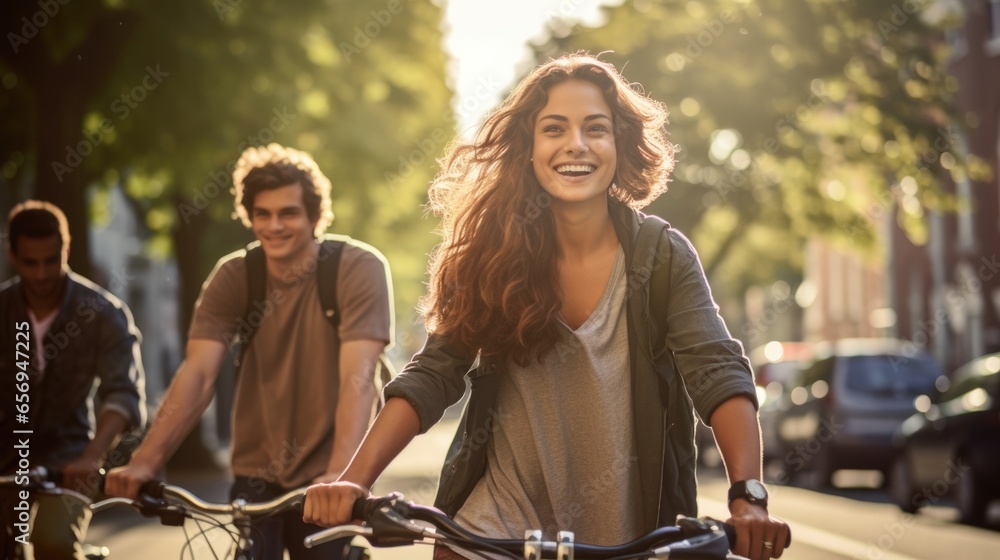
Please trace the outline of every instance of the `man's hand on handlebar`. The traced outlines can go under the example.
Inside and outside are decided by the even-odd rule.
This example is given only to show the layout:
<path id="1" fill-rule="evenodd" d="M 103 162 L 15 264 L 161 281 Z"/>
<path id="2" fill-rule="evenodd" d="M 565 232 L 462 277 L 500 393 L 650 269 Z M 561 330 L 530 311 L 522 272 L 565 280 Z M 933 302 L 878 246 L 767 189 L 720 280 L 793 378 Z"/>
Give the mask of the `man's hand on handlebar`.
<path id="1" fill-rule="evenodd" d="M 61 470 L 62 477 L 61 486 L 88 496 L 93 496 L 99 488 L 100 474 L 99 472 L 100 464 L 99 460 L 84 455 L 62 465 Z"/>
<path id="2" fill-rule="evenodd" d="M 352 523 L 352 509 L 357 499 L 371 495 L 369 490 L 359 485 L 349 482 L 319 483 L 307 488 L 303 510 L 303 522 L 330 527 Z"/>
<path id="3" fill-rule="evenodd" d="M 114 468 L 106 475 L 104 492 L 110 496 L 127 498 L 134 500 L 138 498 L 140 487 L 145 483 L 156 478 L 156 472 L 142 464 L 130 464 L 125 466 Z"/>

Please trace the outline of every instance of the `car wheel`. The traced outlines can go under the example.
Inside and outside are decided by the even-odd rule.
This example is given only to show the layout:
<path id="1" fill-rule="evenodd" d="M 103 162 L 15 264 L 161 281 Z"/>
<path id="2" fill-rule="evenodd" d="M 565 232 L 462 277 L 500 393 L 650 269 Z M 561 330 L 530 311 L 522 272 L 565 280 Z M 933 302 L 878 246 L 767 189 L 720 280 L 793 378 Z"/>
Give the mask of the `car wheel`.
<path id="1" fill-rule="evenodd" d="M 923 502 L 918 495 L 919 490 L 914 487 L 911 469 L 905 455 L 901 453 L 899 457 L 894 462 L 889 479 L 890 496 L 895 504 L 905 513 L 913 514 L 917 512 L 923 504 Z"/>
<path id="2" fill-rule="evenodd" d="M 970 470 L 961 475 L 957 483 L 956 494 L 956 499 L 961 522 L 973 525 L 983 525 L 985 520 L 987 501 L 982 486 L 977 479 L 977 474 L 974 470 Z"/>

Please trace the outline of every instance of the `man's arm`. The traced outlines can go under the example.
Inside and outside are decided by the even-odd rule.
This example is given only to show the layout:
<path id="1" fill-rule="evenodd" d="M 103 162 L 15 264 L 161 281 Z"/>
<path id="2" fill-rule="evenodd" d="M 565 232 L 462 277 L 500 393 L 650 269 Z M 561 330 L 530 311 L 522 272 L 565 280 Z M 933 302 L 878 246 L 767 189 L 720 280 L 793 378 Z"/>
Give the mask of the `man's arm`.
<path id="1" fill-rule="evenodd" d="M 62 465 L 63 486 L 91 496 L 99 487 L 98 471 L 105 456 L 114 446 L 120 434 L 129 429 L 142 427 L 145 422 L 145 378 L 140 354 L 139 333 L 135 326 L 130 310 L 125 304 L 95 296 L 86 303 L 98 319 L 95 330 L 98 334 L 95 348 L 97 359 L 94 369 L 99 380 L 95 402 L 97 420 L 95 434 L 80 456 Z"/>
<path id="2" fill-rule="evenodd" d="M 145 439 L 138 449 L 129 465 L 114 469 L 108 474 L 105 491 L 110 495 L 135 498 L 142 483 L 152 479 L 161 469 L 190 431 L 194 428 L 212 399 L 219 368 L 226 352 L 226 347 L 221 341 L 194 339 L 187 343 L 186 358 L 179 368 L 168 390 Z"/>
<path id="3" fill-rule="evenodd" d="M 129 420 L 122 414 L 114 409 L 103 409 L 98 418 L 95 435 L 80 456 L 62 466 L 63 486 L 86 495 L 93 495 L 99 487 L 98 471 L 105 456 L 112 448 L 120 434 L 128 428 Z"/>
<path id="4" fill-rule="evenodd" d="M 339 362 L 340 381 L 335 423 L 333 450 L 325 474 L 316 478 L 314 482 L 334 482 L 346 468 L 361 442 L 368 427 L 376 395 L 374 376 L 379 357 L 385 346 L 385 341 L 364 339 L 347 341 L 341 344 Z"/>

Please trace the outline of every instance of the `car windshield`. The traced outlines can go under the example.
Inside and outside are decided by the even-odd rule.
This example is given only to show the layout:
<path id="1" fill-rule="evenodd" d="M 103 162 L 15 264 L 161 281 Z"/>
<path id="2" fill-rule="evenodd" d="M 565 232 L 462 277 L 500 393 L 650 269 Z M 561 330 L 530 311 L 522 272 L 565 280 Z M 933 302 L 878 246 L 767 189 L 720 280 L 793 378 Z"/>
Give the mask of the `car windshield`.
<path id="1" fill-rule="evenodd" d="M 936 378 L 940 375 L 934 363 L 926 358 L 907 358 L 902 356 L 875 355 L 871 356 L 855 356 L 850 358 L 846 383 L 849 390 L 871 394 L 914 396 L 921 394 L 929 394 L 933 391 Z"/>

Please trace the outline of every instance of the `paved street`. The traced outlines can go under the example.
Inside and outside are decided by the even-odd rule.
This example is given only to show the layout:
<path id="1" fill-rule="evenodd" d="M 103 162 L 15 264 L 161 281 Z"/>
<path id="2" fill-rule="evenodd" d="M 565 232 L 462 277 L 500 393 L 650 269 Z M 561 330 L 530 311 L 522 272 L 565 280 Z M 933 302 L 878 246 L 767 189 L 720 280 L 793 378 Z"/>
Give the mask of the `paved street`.
<path id="1" fill-rule="evenodd" d="M 820 493 L 800 488 L 772 486 L 773 514 L 790 521 L 795 545 L 782 557 L 787 560 L 825 560 L 848 559 L 877 560 L 981 560 L 997 558 L 1000 550 L 1000 511 L 993 507 L 993 528 L 983 529 L 955 524 L 955 510 L 945 506 L 932 507 L 917 516 L 906 516 L 888 502 L 884 492 L 866 488 L 840 489 L 832 493 Z M 144 519 L 136 511 L 124 510 L 101 513 L 92 524 L 88 541 L 109 546 L 113 559 L 179 559 L 186 539 L 181 528 L 160 526 L 157 522 Z M 393 464 L 376 486 L 375 493 L 401 491 L 411 500 L 422 503 L 432 503 L 437 473 L 455 427 L 455 421 L 446 421 L 416 440 Z M 727 486 L 720 470 L 703 469 L 700 475 L 700 514 L 721 517 L 726 515 L 724 503 Z M 203 476 L 184 475 L 176 480 L 207 498 L 225 498 L 225 484 L 217 484 Z M 428 560 L 432 557 L 427 547 L 374 550 L 375 560 Z M 198 552 L 193 558 L 213 558 L 203 544 L 192 544 Z M 217 543 L 224 536 L 215 531 Z M 192 558 L 186 551 L 183 558 Z"/>

